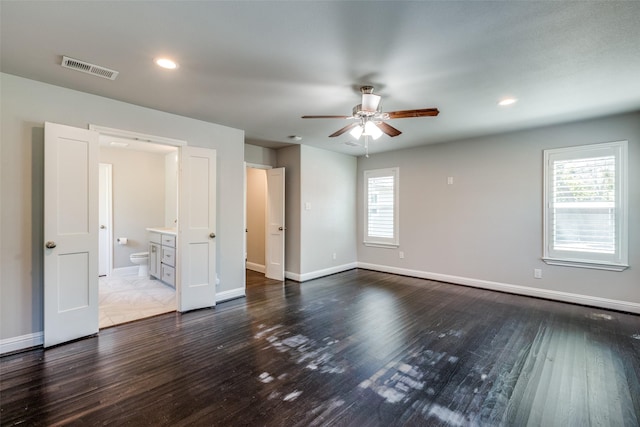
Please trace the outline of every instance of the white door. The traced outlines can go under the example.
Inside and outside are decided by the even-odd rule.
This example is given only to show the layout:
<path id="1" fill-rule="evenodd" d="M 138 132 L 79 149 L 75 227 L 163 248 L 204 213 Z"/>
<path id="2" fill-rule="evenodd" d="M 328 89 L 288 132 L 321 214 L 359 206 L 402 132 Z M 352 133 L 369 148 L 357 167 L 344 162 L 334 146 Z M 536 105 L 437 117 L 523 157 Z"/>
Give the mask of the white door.
<path id="1" fill-rule="evenodd" d="M 180 281 L 178 287 L 178 310 L 183 312 L 215 305 L 216 255 L 215 235 L 216 231 L 216 150 L 185 146 L 181 150 L 181 161 L 179 181 L 178 243 L 179 261 L 177 268 Z"/>
<path id="2" fill-rule="evenodd" d="M 266 277 L 277 280 L 284 280 L 285 238 L 285 168 L 275 168 L 267 170 L 267 230 L 265 254 L 266 262 Z"/>
<path id="3" fill-rule="evenodd" d="M 112 206 L 111 202 L 112 198 L 112 164 L 99 163 L 99 168 L 99 258 L 99 267 L 98 272 L 99 276 L 109 276 L 111 268 L 112 240 L 111 225 Z"/>
<path id="4" fill-rule="evenodd" d="M 47 347 L 93 334 L 98 332 L 98 132 L 50 123 L 45 123 L 44 224 L 44 346 Z"/>

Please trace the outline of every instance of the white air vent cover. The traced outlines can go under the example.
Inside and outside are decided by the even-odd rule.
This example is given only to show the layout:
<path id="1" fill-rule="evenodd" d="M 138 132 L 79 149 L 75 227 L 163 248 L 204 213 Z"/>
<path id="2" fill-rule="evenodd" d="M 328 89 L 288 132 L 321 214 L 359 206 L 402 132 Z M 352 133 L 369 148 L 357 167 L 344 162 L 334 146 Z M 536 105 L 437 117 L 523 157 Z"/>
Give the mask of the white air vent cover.
<path id="1" fill-rule="evenodd" d="M 64 56 L 61 64 L 63 67 L 71 69 L 107 79 L 114 80 L 120 72 L 79 60 Z"/>

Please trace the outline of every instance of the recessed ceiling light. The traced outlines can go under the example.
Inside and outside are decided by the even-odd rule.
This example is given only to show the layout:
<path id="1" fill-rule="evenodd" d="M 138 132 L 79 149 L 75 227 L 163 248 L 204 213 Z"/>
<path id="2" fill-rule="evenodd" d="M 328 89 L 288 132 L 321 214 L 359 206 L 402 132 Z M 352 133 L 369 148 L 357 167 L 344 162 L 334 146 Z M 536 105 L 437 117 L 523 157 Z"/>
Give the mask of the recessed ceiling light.
<path id="1" fill-rule="evenodd" d="M 515 104 L 517 101 L 517 99 L 515 98 L 505 98 L 501 100 L 498 103 L 499 106 L 507 106 Z"/>
<path id="2" fill-rule="evenodd" d="M 168 69 L 174 69 L 178 68 L 178 64 L 172 60 L 167 58 L 156 58 L 154 61 L 157 65 L 163 68 Z"/>
<path id="3" fill-rule="evenodd" d="M 288 138 L 294 141 L 298 141 L 302 140 L 302 137 L 301 137 L 297 135 L 290 135 Z"/>

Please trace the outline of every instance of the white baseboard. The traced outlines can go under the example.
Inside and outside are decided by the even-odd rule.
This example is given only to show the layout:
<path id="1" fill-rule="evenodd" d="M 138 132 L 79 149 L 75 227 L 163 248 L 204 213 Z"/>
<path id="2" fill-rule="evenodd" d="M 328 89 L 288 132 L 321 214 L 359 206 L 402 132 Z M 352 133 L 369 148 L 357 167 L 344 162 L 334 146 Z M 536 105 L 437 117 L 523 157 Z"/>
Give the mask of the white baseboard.
<path id="1" fill-rule="evenodd" d="M 0 354 L 4 354 L 22 350 L 43 345 L 43 332 L 38 332 L 34 333 L 0 340 Z"/>
<path id="2" fill-rule="evenodd" d="M 114 277 L 131 276 L 136 276 L 138 275 L 139 267 L 134 265 L 135 266 L 130 266 L 118 268 L 114 268 L 111 275 Z"/>
<path id="3" fill-rule="evenodd" d="M 263 265 L 258 264 L 246 261 L 246 269 L 247 269 L 261 273 L 265 274 L 265 266 Z"/>
<path id="4" fill-rule="evenodd" d="M 326 276 L 353 269 L 358 267 L 357 261 L 352 263 L 350 263 L 332 267 L 326 269 L 318 270 L 312 272 L 301 274 L 294 273 L 290 272 L 285 272 L 285 278 L 293 280 L 300 282 L 302 282 Z"/>
<path id="5" fill-rule="evenodd" d="M 242 288 L 238 288 L 226 291 L 216 293 L 216 303 L 218 303 L 246 296 L 245 289 L 243 286 Z"/>
<path id="6" fill-rule="evenodd" d="M 591 296 L 537 288 L 469 278 L 402 268 L 373 264 L 358 262 L 358 268 L 390 273 L 426 279 L 504 292 L 553 300 L 609 309 L 640 314 L 640 304 L 636 303 Z"/>

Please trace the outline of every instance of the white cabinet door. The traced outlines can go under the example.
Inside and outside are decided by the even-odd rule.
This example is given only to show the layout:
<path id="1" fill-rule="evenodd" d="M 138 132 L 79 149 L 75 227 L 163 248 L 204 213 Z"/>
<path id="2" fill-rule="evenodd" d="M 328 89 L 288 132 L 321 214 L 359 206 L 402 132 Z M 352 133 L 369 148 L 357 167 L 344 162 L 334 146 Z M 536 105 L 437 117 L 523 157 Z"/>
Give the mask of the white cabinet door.
<path id="1" fill-rule="evenodd" d="M 160 263 L 161 265 L 161 257 L 160 259 L 161 248 L 160 244 L 154 243 L 150 243 L 149 248 L 149 274 L 156 278 L 161 278 Z"/>
<path id="2" fill-rule="evenodd" d="M 45 123 L 44 226 L 44 346 L 47 347 L 93 334 L 98 332 L 98 162 L 98 132 L 50 123 Z"/>
<path id="3" fill-rule="evenodd" d="M 266 268 L 265 277 L 278 280 L 284 280 L 285 238 L 285 168 L 274 168 L 267 171 L 267 222 L 266 251 L 265 255 L 266 261 Z"/>
<path id="4" fill-rule="evenodd" d="M 179 184 L 179 207 L 177 265 L 178 287 L 178 310 L 182 312 L 200 308 L 215 306 L 216 254 L 215 234 L 216 230 L 216 150 L 184 146 L 181 149 L 181 162 Z"/>

